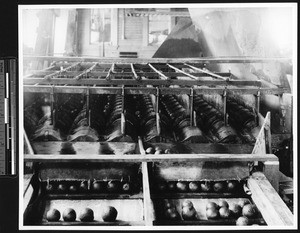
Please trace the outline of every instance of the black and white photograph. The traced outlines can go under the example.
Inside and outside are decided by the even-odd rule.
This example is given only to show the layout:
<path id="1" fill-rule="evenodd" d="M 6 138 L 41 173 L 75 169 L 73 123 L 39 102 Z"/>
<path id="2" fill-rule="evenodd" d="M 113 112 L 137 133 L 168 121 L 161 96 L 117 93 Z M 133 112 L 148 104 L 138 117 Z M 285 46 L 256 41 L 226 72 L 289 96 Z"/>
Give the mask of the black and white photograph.
<path id="1" fill-rule="evenodd" d="M 298 226 L 297 187 L 297 38 L 297 3 L 253 3 L 179 4 L 18 5 L 19 81 L 19 125 L 18 130 L 19 156 L 19 230 L 259 230 L 294 229 Z"/>

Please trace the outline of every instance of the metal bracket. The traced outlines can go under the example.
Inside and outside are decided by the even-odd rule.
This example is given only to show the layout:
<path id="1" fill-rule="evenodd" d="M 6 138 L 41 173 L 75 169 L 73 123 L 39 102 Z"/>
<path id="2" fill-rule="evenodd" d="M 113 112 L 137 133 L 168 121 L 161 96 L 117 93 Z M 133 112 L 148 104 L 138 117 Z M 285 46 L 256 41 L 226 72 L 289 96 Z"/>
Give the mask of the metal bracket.
<path id="1" fill-rule="evenodd" d="M 190 90 L 190 125 L 193 126 L 193 116 L 194 108 L 193 110 L 194 100 L 194 90 L 192 87 Z"/>
<path id="2" fill-rule="evenodd" d="M 88 121 L 88 125 L 91 126 L 91 119 L 90 112 L 91 114 L 90 107 L 90 90 L 87 86 L 86 93 L 86 113 Z"/>
<path id="3" fill-rule="evenodd" d="M 122 93 L 121 91 L 122 99 L 122 106 L 121 121 L 121 131 L 122 135 L 125 135 L 125 129 L 126 131 L 125 126 L 126 126 L 125 111 L 124 107 L 125 103 L 125 89 L 123 84 L 122 89 Z"/>
<path id="4" fill-rule="evenodd" d="M 260 111 L 260 104 L 261 90 L 260 92 L 261 87 L 259 87 L 258 91 L 255 97 L 256 99 L 256 109 L 258 115 Z M 257 116 L 257 127 L 259 124 L 259 120 Z"/>
<path id="5" fill-rule="evenodd" d="M 156 114 L 156 120 L 157 132 L 159 136 L 161 133 L 160 121 L 159 110 L 159 89 L 160 88 L 156 87 L 156 101 L 155 106 L 156 104 L 155 108 Z"/>
<path id="6" fill-rule="evenodd" d="M 54 107 L 54 86 L 52 85 L 51 87 L 50 96 L 51 112 L 51 126 L 52 124 L 55 128 L 55 122 Z"/>
<path id="7" fill-rule="evenodd" d="M 228 122 L 227 111 L 227 88 L 226 85 L 222 96 L 223 98 L 223 113 L 225 126 L 227 126 Z"/>

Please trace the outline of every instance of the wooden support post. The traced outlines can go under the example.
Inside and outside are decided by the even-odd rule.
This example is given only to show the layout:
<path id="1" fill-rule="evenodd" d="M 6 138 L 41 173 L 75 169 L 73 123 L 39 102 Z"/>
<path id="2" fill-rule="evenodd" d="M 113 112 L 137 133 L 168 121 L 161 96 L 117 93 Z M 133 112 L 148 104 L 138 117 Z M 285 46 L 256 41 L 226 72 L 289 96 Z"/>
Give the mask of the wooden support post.
<path id="1" fill-rule="evenodd" d="M 267 161 L 265 162 L 264 163 L 264 171 L 263 171 L 265 175 L 273 187 L 278 193 L 279 189 L 279 161 Z"/>
<path id="2" fill-rule="evenodd" d="M 263 173 L 259 172 L 255 172 L 248 180 L 248 186 L 251 191 L 252 195 L 252 199 L 256 205 L 262 215 L 268 226 L 292 226 L 294 222 L 294 216 L 280 197 Z"/>
<path id="3" fill-rule="evenodd" d="M 147 162 L 142 162 L 143 188 L 143 194 L 144 202 L 143 200 L 144 208 L 144 215 L 145 225 L 147 226 L 151 226 L 153 225 L 154 215 L 154 210 L 153 203 L 151 199 L 150 193 L 149 176 L 147 164 Z"/>

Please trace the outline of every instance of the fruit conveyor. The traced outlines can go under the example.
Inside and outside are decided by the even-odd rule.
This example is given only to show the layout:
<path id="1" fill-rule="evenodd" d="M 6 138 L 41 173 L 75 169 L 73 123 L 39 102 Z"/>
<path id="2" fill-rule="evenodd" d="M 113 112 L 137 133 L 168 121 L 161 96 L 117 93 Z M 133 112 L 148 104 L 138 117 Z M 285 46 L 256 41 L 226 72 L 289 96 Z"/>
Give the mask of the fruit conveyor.
<path id="1" fill-rule="evenodd" d="M 280 95 L 289 91 L 260 80 L 240 80 L 231 73 L 212 72 L 206 68 L 206 63 L 255 62 L 267 62 L 262 60 L 172 59 L 111 59 L 35 57 L 29 59 L 41 59 L 51 61 L 50 66 L 43 70 L 32 71 L 23 78 L 24 102 L 24 166 L 34 171 L 25 182 L 24 203 L 24 225 L 95 225 L 99 226 L 106 225 L 120 226 L 135 225 L 149 226 L 158 225 L 293 225 L 293 215 L 277 193 L 278 187 L 279 161 L 276 156 L 270 153 L 271 138 L 270 125 L 270 112 L 265 117 L 260 114 L 260 95 Z"/>

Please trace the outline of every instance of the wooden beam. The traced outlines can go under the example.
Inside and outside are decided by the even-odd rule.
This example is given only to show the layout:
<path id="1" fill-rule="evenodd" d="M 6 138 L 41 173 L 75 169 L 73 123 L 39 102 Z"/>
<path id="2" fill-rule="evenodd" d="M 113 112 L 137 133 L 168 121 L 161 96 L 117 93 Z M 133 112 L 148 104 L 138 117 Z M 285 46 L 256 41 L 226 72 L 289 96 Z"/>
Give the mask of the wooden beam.
<path id="1" fill-rule="evenodd" d="M 268 226 L 292 226 L 294 223 L 294 216 L 280 197 L 263 173 L 259 172 L 255 172 L 257 173 L 252 174 L 248 180 L 248 186 L 251 191 L 252 195 L 251 194 L 252 199 L 261 213 Z"/>
<path id="2" fill-rule="evenodd" d="M 26 154 L 24 157 L 24 161 L 29 162 L 53 162 L 57 163 L 64 162 L 149 162 L 172 161 L 180 161 L 184 162 L 189 161 L 203 161 L 201 162 L 210 161 L 272 161 L 278 161 L 278 159 L 275 155 L 271 154 L 257 154 L 253 155 L 249 154 L 174 154 L 152 155 L 142 155 L 138 154 L 132 155 L 110 155 L 88 154 L 83 154 L 69 155 L 65 156 L 59 155 L 33 154 L 35 155 Z"/>
<path id="3" fill-rule="evenodd" d="M 187 62 L 192 63 L 202 63 L 200 64 L 209 63 L 260 63 L 279 62 L 292 63 L 292 58 L 276 57 L 271 58 L 251 57 L 212 57 L 190 58 L 132 58 L 110 58 L 106 57 L 99 59 L 99 57 L 67 57 L 45 56 L 31 56 L 23 56 L 23 59 L 28 61 L 39 60 L 55 61 L 84 62 L 100 62 L 128 63 L 126 64 L 135 63 L 141 63 L 145 64 L 150 63 L 183 63 Z"/>
<path id="4" fill-rule="evenodd" d="M 126 10 L 126 14 L 131 15 L 134 17 L 142 17 L 152 15 L 162 15 L 173 16 L 184 17 L 188 17 L 190 16 L 189 11 L 151 11 L 133 10 Z"/>
<path id="5" fill-rule="evenodd" d="M 22 82 L 26 85 L 38 84 L 59 85 L 63 84 L 72 85 L 119 85 L 151 85 L 169 85 L 192 86 L 197 85 L 210 86 L 214 86 L 218 85 L 223 86 L 229 85 L 234 86 L 255 86 L 259 87 L 260 82 L 252 81 L 246 81 L 240 80 L 225 82 L 227 81 L 215 80 L 195 80 L 187 79 L 189 80 L 181 79 L 171 79 L 167 81 L 160 79 L 144 79 L 137 82 L 136 80 L 128 79 L 118 79 L 118 77 L 132 77 L 132 73 L 124 75 L 113 73 L 114 79 L 109 81 L 103 78 L 101 80 L 100 76 L 105 77 L 107 74 L 107 72 L 102 72 L 98 79 L 92 78 L 81 80 L 73 80 L 69 78 L 53 78 L 49 80 L 46 80 L 42 78 L 24 78 Z M 136 72 L 136 75 L 140 77 L 143 76 L 147 77 L 147 74 L 140 73 Z M 157 73 L 154 74 L 158 75 Z"/>
<path id="6" fill-rule="evenodd" d="M 24 92 L 46 93 L 51 91 L 52 87 L 55 93 L 76 93 L 81 94 L 86 92 L 86 89 L 90 89 L 90 94 L 121 94 L 122 87 L 97 87 L 75 86 L 55 86 L 53 87 L 49 85 L 24 85 L 23 88 Z M 125 94 L 156 94 L 156 87 L 125 87 Z M 194 95 L 205 94 L 209 95 L 220 94 L 224 94 L 224 87 L 215 88 L 205 87 L 194 87 Z M 159 88 L 161 94 L 190 94 L 190 88 L 178 87 L 171 87 L 173 88 L 165 87 Z M 227 92 L 233 94 L 253 94 L 257 93 L 257 88 L 231 88 L 227 87 Z M 279 94 L 284 92 L 284 89 L 271 89 L 267 88 L 267 89 L 262 88 L 260 91 L 266 94 Z M 112 82 L 110 84 L 116 84 L 119 82 Z"/>
<path id="7" fill-rule="evenodd" d="M 35 77 L 35 78 L 42 77 L 49 74 L 53 73 L 53 70 L 48 70 L 44 69 L 46 70 L 35 70 L 31 71 L 32 73 L 25 76 L 24 77 L 24 78 Z M 146 77 L 151 76 L 149 77 L 158 76 L 157 72 L 151 71 L 150 72 L 144 71 L 139 71 L 137 68 L 136 72 L 137 74 L 142 75 Z M 232 82 L 236 81 L 241 82 L 249 82 L 249 83 L 256 86 L 261 84 L 261 82 L 260 81 L 250 80 L 231 80 Z M 96 70 L 98 71 L 92 71 L 90 72 L 90 76 L 104 76 L 108 73 L 104 71 L 100 71 Z M 120 73 L 115 73 L 115 77 L 128 77 L 132 76 L 131 72 L 125 72 L 127 71 Z M 221 81 L 219 80 L 211 80 L 210 76 L 204 73 L 198 72 L 196 72 L 192 75 L 199 77 L 209 77 L 211 81 Z M 183 75 L 177 72 L 164 72 L 168 75 L 174 77 L 181 76 Z M 78 75 L 79 71 L 68 71 L 65 73 L 69 76 L 74 76 Z M 218 72 L 216 74 L 224 76 L 230 76 L 230 73 Z M 98 68 L 104 69 L 104 67 L 99 66 Z M 56 68 L 56 66 L 52 66 L 51 69 Z M 109 66 L 112 64 L 106 64 Z M 159 67 L 158 65 L 155 67 Z"/>
<path id="8" fill-rule="evenodd" d="M 264 169 L 263 171 L 265 175 L 273 187 L 278 193 L 279 189 L 279 161 L 265 161 L 264 164 Z"/>
<path id="9" fill-rule="evenodd" d="M 153 203 L 151 199 L 150 190 L 149 179 L 149 175 L 148 171 L 147 162 L 142 162 L 142 167 L 143 185 L 143 193 L 144 199 L 143 203 L 144 207 L 144 213 L 145 225 L 147 226 L 151 226 L 153 225 L 154 217 L 154 208 Z"/>

